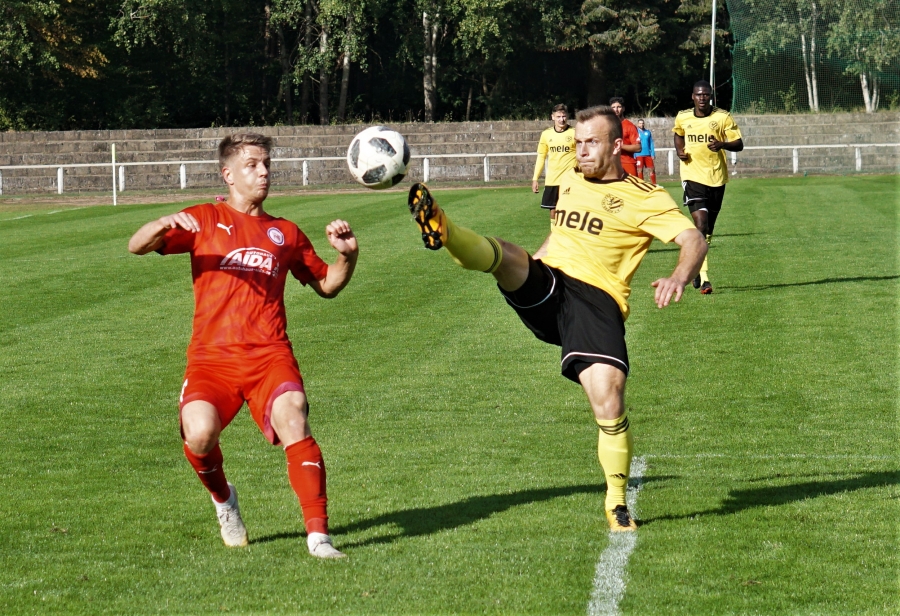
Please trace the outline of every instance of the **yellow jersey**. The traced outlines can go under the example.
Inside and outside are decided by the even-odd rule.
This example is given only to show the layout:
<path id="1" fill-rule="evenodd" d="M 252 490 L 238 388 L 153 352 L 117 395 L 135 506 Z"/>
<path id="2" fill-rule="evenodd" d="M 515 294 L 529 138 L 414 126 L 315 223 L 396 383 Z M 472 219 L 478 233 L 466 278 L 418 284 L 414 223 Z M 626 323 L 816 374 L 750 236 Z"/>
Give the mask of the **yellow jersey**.
<path id="1" fill-rule="evenodd" d="M 538 146 L 538 153 L 533 176 L 533 181 L 537 181 L 543 170 L 545 160 L 549 157 L 545 185 L 550 186 L 557 186 L 563 173 L 575 166 L 576 158 L 573 127 L 568 126 L 566 130 L 558 133 L 553 126 L 542 132 Z"/>
<path id="2" fill-rule="evenodd" d="M 654 237 L 668 244 L 683 231 L 695 228 L 693 222 L 680 212 L 679 207 L 664 189 L 629 175 L 623 179 L 606 181 L 586 179 L 582 173 L 573 169 L 562 175 L 555 218 L 552 222 L 547 253 L 541 260 L 546 264 L 561 270 L 570 276 L 606 291 L 618 303 L 624 319 L 628 318 L 631 281 Z"/>
<path id="3" fill-rule="evenodd" d="M 681 111 L 676 115 L 673 132 L 685 138 L 685 152 L 690 155 L 690 161 L 680 161 L 680 173 L 682 181 L 688 180 L 712 187 L 724 185 L 728 180 L 725 149 L 713 152 L 707 148 L 710 135 L 720 141 L 734 141 L 743 137 L 730 112 L 714 107 L 709 115 L 701 118 L 695 116 L 693 108 Z"/>

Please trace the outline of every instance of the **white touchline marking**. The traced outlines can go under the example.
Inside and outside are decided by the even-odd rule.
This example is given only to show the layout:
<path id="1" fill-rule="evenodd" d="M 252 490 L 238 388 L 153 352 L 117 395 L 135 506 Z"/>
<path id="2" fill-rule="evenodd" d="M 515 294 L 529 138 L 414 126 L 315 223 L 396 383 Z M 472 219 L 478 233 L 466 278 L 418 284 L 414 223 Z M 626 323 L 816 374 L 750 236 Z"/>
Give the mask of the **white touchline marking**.
<path id="1" fill-rule="evenodd" d="M 895 456 L 885 455 L 818 454 L 791 453 L 779 454 L 761 454 L 739 453 L 722 454 L 710 453 L 700 453 L 698 454 L 648 454 L 643 457 L 650 459 L 654 458 L 663 459 L 719 459 L 723 458 L 738 459 L 757 459 L 762 460 L 791 458 L 792 459 L 833 460 L 843 460 L 847 459 L 860 460 L 894 460 Z"/>
<path id="2" fill-rule="evenodd" d="M 31 217 L 33 215 L 25 215 L 16 217 L 10 218 L 8 218 L 0 220 L 0 222 L 4 222 L 23 219 Z"/>
<path id="3" fill-rule="evenodd" d="M 625 593 L 627 577 L 627 566 L 629 558 L 635 547 L 638 532 L 610 532 L 608 545 L 601 555 L 596 567 L 591 597 L 587 610 L 588 616 L 615 615 L 619 614 L 618 607 Z M 636 503 L 638 494 L 642 487 L 646 463 L 644 457 L 637 457 L 632 460 L 628 489 L 627 487 L 626 498 L 629 511 L 634 518 L 638 518 Z"/>

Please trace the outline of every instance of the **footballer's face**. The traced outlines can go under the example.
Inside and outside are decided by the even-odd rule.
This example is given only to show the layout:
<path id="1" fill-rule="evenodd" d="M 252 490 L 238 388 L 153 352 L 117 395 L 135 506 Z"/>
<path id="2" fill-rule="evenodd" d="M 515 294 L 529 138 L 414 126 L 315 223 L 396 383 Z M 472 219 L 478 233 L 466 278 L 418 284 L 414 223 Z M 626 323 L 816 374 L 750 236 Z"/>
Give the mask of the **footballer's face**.
<path id="1" fill-rule="evenodd" d="M 615 102 L 610 105 L 611 108 L 619 118 L 623 117 L 624 110 L 624 106 L 620 102 Z"/>
<path id="2" fill-rule="evenodd" d="M 228 159 L 222 171 L 223 177 L 231 192 L 242 199 L 255 204 L 261 204 L 268 194 L 269 184 L 269 173 L 271 162 L 269 154 L 263 147 L 252 145 L 246 145 Z"/>
<path id="3" fill-rule="evenodd" d="M 602 116 L 597 116 L 585 122 L 580 122 L 576 125 L 575 134 L 576 157 L 578 165 L 585 177 L 597 179 L 617 179 L 621 173 L 619 159 L 621 151 L 622 138 L 612 138 L 612 125 L 609 119 Z"/>
<path id="4" fill-rule="evenodd" d="M 710 88 L 703 86 L 699 86 L 693 89 L 692 98 L 696 110 L 704 114 L 708 114 L 711 110 L 711 92 Z"/>
<path id="5" fill-rule="evenodd" d="M 568 116 L 566 112 L 562 111 L 558 111 L 553 113 L 551 117 L 554 123 L 554 125 L 558 130 L 562 130 L 567 126 Z"/>
<path id="6" fill-rule="evenodd" d="M 644 121 L 643 120 L 639 120 L 637 124 L 637 125 L 640 129 L 644 129 L 645 125 Z"/>

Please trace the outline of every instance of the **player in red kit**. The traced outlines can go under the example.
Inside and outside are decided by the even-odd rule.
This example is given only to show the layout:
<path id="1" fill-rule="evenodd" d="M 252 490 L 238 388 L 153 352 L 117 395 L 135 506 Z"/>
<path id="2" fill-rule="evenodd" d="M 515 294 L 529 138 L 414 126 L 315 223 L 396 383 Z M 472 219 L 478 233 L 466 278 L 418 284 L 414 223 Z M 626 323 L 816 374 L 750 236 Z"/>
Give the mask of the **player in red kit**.
<path id="1" fill-rule="evenodd" d="M 610 99 L 610 106 L 621 122 L 622 130 L 622 142 L 620 158 L 623 170 L 630 175 L 638 177 L 635 155 L 641 151 L 641 144 L 639 134 L 635 125 L 624 117 L 624 99 L 620 97 L 614 97 Z"/>
<path id="2" fill-rule="evenodd" d="M 338 254 L 335 264 L 326 264 L 315 252 L 306 235 L 293 222 L 264 213 L 263 202 L 268 194 L 271 138 L 245 132 L 227 137 L 219 145 L 219 162 L 229 193 L 227 201 L 196 205 L 145 224 L 131 238 L 128 249 L 139 256 L 154 251 L 164 254 L 190 253 L 195 300 L 193 332 L 187 353 L 187 366 L 179 404 L 184 453 L 215 504 L 223 540 L 228 547 L 246 546 L 249 540 L 240 514 L 235 487 L 226 480 L 218 437 L 246 401 L 256 424 L 272 444 L 283 446 L 286 455 L 289 481 L 299 500 L 306 526 L 309 553 L 320 558 L 338 558 L 344 555 L 333 547 L 328 531 L 325 467 L 320 448 L 310 433 L 307 400 L 300 371 L 287 336 L 284 291 L 288 273 L 326 299 L 334 297 L 348 284 L 358 257 L 358 243 L 348 223 L 337 219 L 326 226 L 326 237 Z"/>

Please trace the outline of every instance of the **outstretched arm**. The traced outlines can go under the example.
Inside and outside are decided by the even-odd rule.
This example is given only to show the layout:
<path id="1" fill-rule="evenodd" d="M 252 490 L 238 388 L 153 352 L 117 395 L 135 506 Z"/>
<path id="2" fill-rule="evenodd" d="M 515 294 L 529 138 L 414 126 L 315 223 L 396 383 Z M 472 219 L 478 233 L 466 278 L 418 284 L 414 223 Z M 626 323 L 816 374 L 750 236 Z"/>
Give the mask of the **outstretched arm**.
<path id="1" fill-rule="evenodd" d="M 128 249 L 132 254 L 143 255 L 158 249 L 162 246 L 162 240 L 167 231 L 174 228 L 179 228 L 196 233 L 200 231 L 200 225 L 193 215 L 181 211 L 150 222 L 141 227 L 132 237 L 129 242 Z"/>
<path id="2" fill-rule="evenodd" d="M 659 308 L 668 306 L 673 296 L 676 302 L 680 301 L 685 287 L 698 273 L 708 250 L 707 245 L 702 234 L 697 229 L 688 229 L 681 232 L 673 241 L 681 247 L 677 265 L 669 277 L 656 280 L 651 285 L 656 288 L 655 300 Z"/>
<path id="3" fill-rule="evenodd" d="M 347 222 L 342 220 L 335 220 L 326 226 L 326 235 L 330 243 L 339 253 L 338 257 L 335 263 L 329 265 L 327 273 L 324 279 L 308 283 L 317 294 L 324 298 L 334 298 L 348 284 L 354 271 L 358 256 L 358 244 L 355 235 Z"/>

